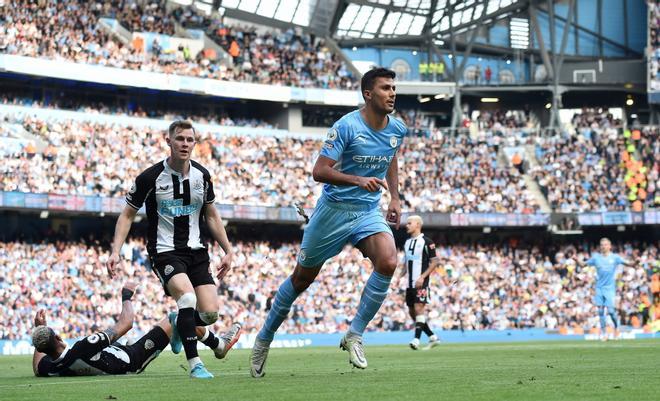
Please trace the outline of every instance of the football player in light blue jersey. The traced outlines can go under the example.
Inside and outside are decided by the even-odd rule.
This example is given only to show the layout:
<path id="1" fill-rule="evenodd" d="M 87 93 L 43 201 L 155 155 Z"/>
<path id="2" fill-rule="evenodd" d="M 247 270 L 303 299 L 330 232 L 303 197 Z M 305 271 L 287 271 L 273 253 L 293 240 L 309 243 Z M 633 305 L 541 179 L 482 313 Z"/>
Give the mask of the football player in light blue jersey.
<path id="1" fill-rule="evenodd" d="M 401 212 L 398 188 L 398 165 L 396 154 L 408 129 L 404 124 L 390 115 L 394 111 L 395 93 L 394 72 L 383 68 L 376 68 L 365 73 L 361 81 L 361 90 L 366 106 L 341 117 L 329 131 L 325 142 L 313 169 L 313 179 L 324 184 L 323 191 L 304 234 L 296 266 L 291 276 L 280 286 L 264 325 L 258 334 L 250 357 L 252 377 L 261 377 L 265 374 L 264 366 L 274 334 L 288 314 L 294 301 L 315 279 L 325 261 L 338 254 L 349 241 L 373 262 L 374 269 L 364 288 L 356 315 L 340 344 L 341 348 L 349 352 L 349 362 L 356 367 L 364 369 L 367 365 L 362 344 L 362 335 L 367 325 L 374 317 L 384 300 L 397 264 L 397 253 L 392 232 L 379 207 L 382 189 L 390 192 L 391 198 L 387 212 L 387 220 L 398 228 Z"/>
<path id="2" fill-rule="evenodd" d="M 594 266 L 597 274 L 595 294 L 593 301 L 598 308 L 601 329 L 600 334 L 601 340 L 607 341 L 606 328 L 606 321 L 605 308 L 607 308 L 607 312 L 612 320 L 615 328 L 618 332 L 618 322 L 615 305 L 616 279 L 619 265 L 623 265 L 634 266 L 619 255 L 611 252 L 611 241 L 607 238 L 600 239 L 600 252 L 594 252 L 590 258 L 585 262 L 580 264 Z"/>

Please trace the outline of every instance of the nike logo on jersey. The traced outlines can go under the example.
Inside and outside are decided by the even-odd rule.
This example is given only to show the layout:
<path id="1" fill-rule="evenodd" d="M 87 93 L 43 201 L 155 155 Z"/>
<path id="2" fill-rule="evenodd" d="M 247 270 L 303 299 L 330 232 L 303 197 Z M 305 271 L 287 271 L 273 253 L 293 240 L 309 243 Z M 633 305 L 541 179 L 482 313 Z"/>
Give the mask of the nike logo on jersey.
<path id="1" fill-rule="evenodd" d="M 159 186 L 159 189 L 163 191 L 167 190 L 169 187 L 169 185 L 164 185 L 166 186 Z"/>
<path id="2" fill-rule="evenodd" d="M 355 137 L 355 141 L 362 144 L 367 144 L 367 140 L 366 139 L 363 135 L 359 134 Z"/>

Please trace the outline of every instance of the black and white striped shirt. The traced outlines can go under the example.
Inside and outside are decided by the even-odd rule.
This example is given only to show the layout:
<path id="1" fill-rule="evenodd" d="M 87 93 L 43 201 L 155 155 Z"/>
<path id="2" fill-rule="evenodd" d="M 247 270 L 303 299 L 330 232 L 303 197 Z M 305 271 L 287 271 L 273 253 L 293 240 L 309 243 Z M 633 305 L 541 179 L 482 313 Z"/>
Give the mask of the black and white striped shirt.
<path id="1" fill-rule="evenodd" d="M 129 356 L 124 349 L 111 344 L 109 335 L 104 332 L 98 332 L 78 341 L 72 346 L 66 348 L 58 358 L 54 360 L 47 355 L 42 358 L 38 365 L 38 370 L 39 376 L 82 376 L 126 373 L 131 361 Z"/>
<path id="2" fill-rule="evenodd" d="M 210 173 L 205 168 L 195 161 L 190 161 L 189 173 L 187 177 L 169 167 L 166 159 L 143 171 L 136 179 L 135 184 L 126 197 L 127 204 L 138 211 L 145 204 L 148 224 L 147 249 L 150 255 L 177 250 L 195 249 L 204 248 L 200 236 L 200 224 L 202 217 L 203 206 L 214 203 L 215 198 Z"/>
<path id="3" fill-rule="evenodd" d="M 405 256 L 404 257 L 404 264 L 407 270 L 408 276 L 408 288 L 415 288 L 415 282 L 429 267 L 430 260 L 436 257 L 435 245 L 432 240 L 424 236 L 424 234 L 420 234 L 419 236 L 410 238 L 406 240 L 404 247 Z M 429 286 L 429 277 L 427 277 L 424 283 L 424 287 Z"/>

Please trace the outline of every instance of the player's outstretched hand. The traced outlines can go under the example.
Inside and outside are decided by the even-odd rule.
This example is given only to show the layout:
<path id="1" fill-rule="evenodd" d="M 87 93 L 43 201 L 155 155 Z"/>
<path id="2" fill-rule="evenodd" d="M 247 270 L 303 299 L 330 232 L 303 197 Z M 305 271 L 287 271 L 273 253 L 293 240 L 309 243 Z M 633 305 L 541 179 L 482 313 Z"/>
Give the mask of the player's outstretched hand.
<path id="1" fill-rule="evenodd" d="M 106 263 L 106 267 L 110 278 L 114 278 L 115 277 L 117 272 L 117 268 L 119 264 L 119 255 L 115 253 L 112 253 Z"/>
<path id="2" fill-rule="evenodd" d="M 358 186 L 361 188 L 370 192 L 375 192 L 380 191 L 381 187 L 388 191 L 388 186 L 386 181 L 382 179 L 375 177 L 361 177 Z"/>
<path id="3" fill-rule="evenodd" d="M 46 314 L 44 309 L 41 309 L 37 311 L 37 312 L 34 319 L 34 323 L 35 327 L 44 325 L 43 326 L 47 325 Z"/>
<path id="4" fill-rule="evenodd" d="M 395 225 L 395 227 L 398 231 L 400 225 L 401 211 L 401 207 L 399 199 L 392 199 L 389 204 L 387 212 L 387 221 Z"/>
<path id="5" fill-rule="evenodd" d="M 217 275 L 218 280 L 222 280 L 232 267 L 233 259 L 233 255 L 234 254 L 230 253 L 224 256 L 221 260 L 221 262 Z"/>
<path id="6" fill-rule="evenodd" d="M 415 282 L 415 288 L 419 289 L 423 288 L 424 281 L 420 276 Z"/>

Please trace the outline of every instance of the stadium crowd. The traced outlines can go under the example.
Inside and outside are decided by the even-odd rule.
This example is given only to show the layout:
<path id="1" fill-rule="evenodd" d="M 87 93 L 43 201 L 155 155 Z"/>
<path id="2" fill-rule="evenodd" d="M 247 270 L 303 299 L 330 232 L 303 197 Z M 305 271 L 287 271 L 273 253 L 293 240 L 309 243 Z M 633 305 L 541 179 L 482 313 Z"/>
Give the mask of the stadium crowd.
<path id="1" fill-rule="evenodd" d="M 406 139 L 401 151 L 400 174 L 402 182 L 401 194 L 408 209 L 418 211 L 434 211 L 464 213 L 481 212 L 533 213 L 539 210 L 538 204 L 526 185 L 519 172 L 508 167 L 498 159 L 496 147 L 492 143 L 492 133 L 476 138 L 465 135 L 442 135 L 441 131 L 436 131 L 432 139 L 410 137 Z"/>
<path id="2" fill-rule="evenodd" d="M 164 131 L 103 123 L 43 120 L 25 114 L 16 118 L 26 131 L 42 139 L 48 145 L 42 150 L 6 156 L 1 168 L 0 190 L 9 191 L 87 195 L 122 196 L 128 184 L 139 171 L 165 157 Z M 401 195 L 406 209 L 421 211 L 466 212 L 510 212 L 529 213 L 539 210 L 535 200 L 526 188 L 520 174 L 498 163 L 496 149 L 486 143 L 474 140 L 465 135 L 453 136 L 439 135 L 433 138 L 410 138 L 401 149 Z M 316 139 L 234 136 L 203 133 L 194 157 L 209 169 L 219 189 L 217 202 L 269 206 L 290 206 L 296 202 L 312 208 L 322 188 L 312 180 L 310 172 L 321 141 Z"/>
<path id="3" fill-rule="evenodd" d="M 48 0 L 38 2 L 21 0 L 8 0 L 0 3 L 0 53 L 60 60 L 138 70 L 224 80 L 292 86 L 340 89 L 354 89 L 357 83 L 342 61 L 325 46 L 322 39 L 292 29 L 257 34 L 255 29 L 226 26 L 221 22 L 208 28 L 212 34 L 234 59 L 233 67 L 215 61 L 218 55 L 211 49 L 205 49 L 194 55 L 185 45 L 163 50 L 163 43 L 157 43 L 152 52 L 146 52 L 144 44 L 139 45 L 134 40 L 125 45 L 99 25 L 99 19 L 105 16 L 116 18 L 132 31 L 148 31 L 172 35 L 174 31 L 174 19 L 166 16 L 163 2 L 149 2 L 144 8 L 135 2 L 113 1 L 85 1 L 75 0 L 64 2 Z"/>
<path id="4" fill-rule="evenodd" d="M 534 327 L 554 329 L 590 330 L 598 326 L 597 312 L 592 300 L 595 277 L 594 268 L 580 268 L 576 261 L 588 258 L 586 243 L 557 248 L 529 247 L 512 242 L 498 245 L 467 245 L 437 246 L 437 252 L 441 262 L 437 273 L 432 276 L 429 319 L 431 327 L 449 330 L 501 329 Z M 120 310 L 119 291 L 122 280 L 110 281 L 103 265 L 109 255 L 106 247 L 98 243 L 68 242 L 41 243 L 7 242 L 0 246 L 0 309 L 3 319 L 0 329 L 0 339 L 26 339 L 30 336 L 31 318 L 37 309 L 44 307 L 49 310 L 50 325 L 69 338 L 109 326 Z M 279 284 L 291 272 L 299 243 L 237 242 L 235 248 L 234 269 L 219 286 L 221 318 L 215 329 L 227 328 L 231 321 L 240 321 L 248 333 L 255 332 L 264 319 Z M 361 290 L 371 270 L 370 264 L 356 249 L 346 248 L 340 255 L 327 262 L 318 279 L 296 302 L 280 333 L 335 333 L 345 331 L 358 303 Z M 614 248 L 636 264 L 634 268 L 624 268 L 619 280 L 619 314 L 623 324 L 640 327 L 660 318 L 660 263 L 657 244 L 623 243 Z M 175 309 L 174 302 L 164 297 L 158 279 L 151 272 L 142 240 L 130 239 L 123 248 L 124 277 L 134 277 L 141 285 L 134 303 L 138 318 L 134 329 L 141 334 L 167 312 Z M 413 326 L 407 317 L 403 287 L 406 280 L 401 280 L 392 290 L 369 330 L 409 330 Z M 211 246 L 212 266 L 219 266 L 220 248 Z"/>
<path id="5" fill-rule="evenodd" d="M 193 110 L 183 110 L 179 104 L 176 108 L 162 108 L 154 107 L 144 108 L 139 105 L 124 106 L 110 105 L 100 102 L 82 102 L 76 99 L 66 98 L 49 99 L 45 101 L 21 96 L 0 94 L 0 105 L 28 106 L 34 108 L 83 112 L 87 114 L 99 115 L 104 114 L 116 116 L 124 116 L 167 120 L 172 121 L 182 119 L 193 121 L 197 124 L 204 124 L 243 127 L 276 128 L 277 126 L 263 120 L 253 117 L 238 116 L 234 111 L 230 112 L 222 108 L 211 111 Z M 8 120 L 14 118 L 13 116 L 6 116 Z"/>
<path id="6" fill-rule="evenodd" d="M 648 6 L 649 14 L 649 33 L 647 53 L 648 61 L 648 86 L 651 91 L 660 91 L 660 3 L 656 0 L 647 0 L 646 2 Z"/>
<path id="7" fill-rule="evenodd" d="M 660 151 L 660 136 L 657 128 L 636 129 L 632 131 L 620 129 L 620 122 L 607 113 L 578 113 L 573 117 L 571 126 L 575 128 L 575 132 L 563 131 L 557 135 L 536 138 L 536 154 L 539 164 L 531 169 L 530 173 L 537 181 L 542 191 L 553 209 L 559 212 L 575 212 L 625 210 L 641 210 L 644 204 L 648 209 L 660 207 L 660 199 L 657 194 L 658 182 L 658 163 L 657 156 Z M 635 193 L 630 192 L 634 184 Z"/>

